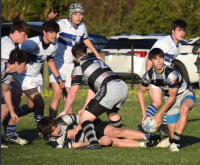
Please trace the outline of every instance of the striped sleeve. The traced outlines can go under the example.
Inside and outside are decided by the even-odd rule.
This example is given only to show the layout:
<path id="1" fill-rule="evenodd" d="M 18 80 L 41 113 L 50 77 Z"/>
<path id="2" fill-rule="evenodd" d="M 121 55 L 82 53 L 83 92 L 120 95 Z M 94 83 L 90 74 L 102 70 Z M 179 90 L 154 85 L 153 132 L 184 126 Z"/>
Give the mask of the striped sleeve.
<path id="1" fill-rule="evenodd" d="M 83 75 L 82 69 L 79 63 L 78 62 L 75 66 L 75 67 L 72 73 L 72 81 L 71 85 L 73 86 L 74 85 L 80 85 L 82 80 L 82 73 Z"/>
<path id="2" fill-rule="evenodd" d="M 146 72 L 143 76 L 141 80 L 141 85 L 145 87 L 149 87 L 148 86 L 151 82 L 151 81 L 148 75 L 148 72 Z"/>

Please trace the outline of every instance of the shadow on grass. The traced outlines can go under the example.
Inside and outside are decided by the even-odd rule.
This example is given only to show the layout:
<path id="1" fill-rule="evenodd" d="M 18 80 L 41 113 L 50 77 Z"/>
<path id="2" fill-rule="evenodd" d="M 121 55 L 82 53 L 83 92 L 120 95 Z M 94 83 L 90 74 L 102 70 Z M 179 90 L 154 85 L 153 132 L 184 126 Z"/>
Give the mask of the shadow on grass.
<path id="1" fill-rule="evenodd" d="M 189 119 L 188 122 L 194 122 L 200 120 L 200 119 Z"/>
<path id="2" fill-rule="evenodd" d="M 196 143 L 199 143 L 200 142 L 200 138 L 196 137 L 183 135 L 181 138 L 180 142 L 181 146 L 181 148 L 184 147 L 192 145 Z"/>
<path id="3" fill-rule="evenodd" d="M 38 135 L 37 129 L 32 129 L 28 130 L 23 130 L 15 132 L 19 135 L 20 138 L 25 139 L 29 141 L 29 145 L 32 145 L 34 140 L 37 139 Z M 4 135 L 1 135 L 2 142 L 6 142 L 4 140 Z"/>

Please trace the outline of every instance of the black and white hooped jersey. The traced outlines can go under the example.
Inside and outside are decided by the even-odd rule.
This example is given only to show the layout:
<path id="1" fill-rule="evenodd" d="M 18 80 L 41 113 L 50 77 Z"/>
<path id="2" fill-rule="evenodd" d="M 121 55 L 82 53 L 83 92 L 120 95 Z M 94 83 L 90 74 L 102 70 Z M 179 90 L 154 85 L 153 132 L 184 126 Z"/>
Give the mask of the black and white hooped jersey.
<path id="1" fill-rule="evenodd" d="M 162 73 L 159 74 L 155 72 L 154 68 L 152 67 L 149 71 L 144 74 L 141 81 L 141 85 L 145 87 L 148 87 L 149 84 L 152 84 L 156 86 L 161 88 L 163 91 L 165 96 L 168 97 L 169 97 L 169 88 L 178 88 L 177 96 L 183 93 L 188 87 L 187 83 L 185 81 L 179 73 L 171 67 L 164 65 L 164 69 Z"/>
<path id="2" fill-rule="evenodd" d="M 180 47 L 179 43 L 177 46 L 175 43 L 172 36 L 170 35 L 168 35 L 159 40 L 153 45 L 152 49 L 154 48 L 158 48 L 162 49 L 165 55 L 165 59 L 164 64 L 170 66 L 172 65 L 172 61 L 177 57 L 180 51 Z"/>
<path id="3" fill-rule="evenodd" d="M 30 55 L 30 61 L 27 65 L 27 69 L 22 74 L 30 76 L 35 76 L 39 74 L 40 74 L 40 70 L 44 61 L 47 59 L 53 58 L 57 49 L 57 43 L 51 43 L 47 46 L 49 47 L 43 47 L 42 40 L 42 36 L 38 36 L 36 37 L 30 38 L 25 41 L 21 47 L 21 51 L 22 50 Z"/>
<path id="4" fill-rule="evenodd" d="M 3 59 L 8 60 L 10 56 L 11 51 L 14 49 L 15 49 L 15 45 L 13 41 L 10 37 L 9 35 L 2 37 L 1 40 L 1 59 Z"/>
<path id="5" fill-rule="evenodd" d="M 115 79 L 121 79 L 118 75 L 111 70 L 104 62 L 100 60 L 95 57 L 84 56 L 80 61 L 81 62 L 77 63 L 72 73 L 72 86 L 75 85 L 80 85 L 82 81 L 85 84 L 89 85 L 91 89 L 92 89 L 96 92 L 98 91 L 101 86 Z"/>
<path id="6" fill-rule="evenodd" d="M 73 62 L 73 58 L 71 50 L 73 46 L 79 43 L 84 39 L 88 39 L 88 35 L 86 27 L 84 23 L 82 22 L 76 27 L 73 26 L 69 20 L 70 19 L 61 19 L 63 20 L 58 20 L 57 23 L 59 24 L 60 30 L 58 34 L 58 39 L 57 37 L 58 43 L 58 49 L 57 51 L 54 59 L 57 64 L 57 62 L 62 63 L 71 63 Z"/>
<path id="7" fill-rule="evenodd" d="M 6 74 L 7 62 L 2 62 L 1 60 L 1 83 L 3 83 L 7 85 L 9 85 L 12 79 L 13 75 L 14 74 Z"/>
<path id="8" fill-rule="evenodd" d="M 56 138 L 50 138 L 50 141 L 53 148 L 72 148 L 72 143 L 75 142 L 84 142 L 88 141 L 83 131 L 79 131 L 79 132 L 75 137 L 74 139 L 67 139 L 67 134 L 68 130 L 70 130 L 74 128 L 78 125 L 78 116 L 76 115 L 64 115 L 57 119 L 58 124 L 59 124 L 63 134 L 59 137 L 55 139 Z"/>

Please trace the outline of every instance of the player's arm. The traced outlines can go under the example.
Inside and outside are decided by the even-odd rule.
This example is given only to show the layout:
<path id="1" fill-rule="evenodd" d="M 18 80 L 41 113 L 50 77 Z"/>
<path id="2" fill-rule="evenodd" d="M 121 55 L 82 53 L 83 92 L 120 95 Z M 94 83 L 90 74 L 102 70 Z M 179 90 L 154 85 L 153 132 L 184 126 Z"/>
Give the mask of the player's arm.
<path id="1" fill-rule="evenodd" d="M 93 45 L 89 38 L 85 39 L 83 41 L 86 46 L 95 54 L 97 58 L 103 61 L 104 61 L 97 51 L 96 50 Z"/>
<path id="2" fill-rule="evenodd" d="M 10 114 L 16 125 L 17 123 L 18 125 L 19 119 L 15 112 L 14 113 L 14 109 L 12 103 L 12 98 L 10 89 L 10 85 L 7 85 L 3 83 L 1 83 L 2 93 L 4 97 L 5 102 L 10 112 Z"/>
<path id="3" fill-rule="evenodd" d="M 74 85 L 70 87 L 69 93 L 68 93 L 66 102 L 64 106 L 64 110 L 59 114 L 59 117 L 63 115 L 67 114 L 67 113 L 69 109 L 72 105 L 76 97 L 79 87 L 79 85 Z"/>
<path id="4" fill-rule="evenodd" d="M 48 64 L 52 72 L 56 78 L 57 81 L 60 87 L 60 88 L 64 88 L 64 82 L 61 77 L 58 71 L 55 63 L 53 59 L 53 58 L 49 59 L 48 60 Z"/>
<path id="5" fill-rule="evenodd" d="M 142 110 L 142 117 L 143 115 L 142 120 L 142 124 L 144 120 L 147 116 L 146 113 L 145 101 L 144 94 L 144 93 L 147 89 L 147 87 L 144 87 L 144 86 L 140 84 L 138 90 L 138 100 L 140 104 L 140 106 Z"/>
<path id="6" fill-rule="evenodd" d="M 77 113 L 80 114 L 83 112 L 90 101 L 95 95 L 94 91 L 93 90 L 89 88 L 87 93 L 87 97 L 83 108 Z"/>

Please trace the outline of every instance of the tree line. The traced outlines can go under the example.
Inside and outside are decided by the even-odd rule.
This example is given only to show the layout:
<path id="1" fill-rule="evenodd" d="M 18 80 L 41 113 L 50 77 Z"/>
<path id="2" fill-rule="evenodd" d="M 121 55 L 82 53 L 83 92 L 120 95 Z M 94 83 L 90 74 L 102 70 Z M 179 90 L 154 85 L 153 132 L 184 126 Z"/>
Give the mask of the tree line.
<path id="1" fill-rule="evenodd" d="M 88 32 L 93 33 L 104 35 L 108 38 L 113 35 L 124 32 L 125 33 L 143 34 L 144 33 L 164 33 L 168 34 L 171 33 L 171 22 L 176 19 L 182 19 L 186 21 L 188 26 L 186 33 L 186 39 L 199 36 L 200 34 L 200 0 L 140 0 L 71 0 L 16 0 L 1 0 L 1 18 L 2 22 L 11 22 L 16 19 L 22 19 L 26 21 L 45 21 L 49 12 L 53 8 L 55 12 L 59 13 L 56 19 L 57 20 L 65 18 L 69 18 L 69 7 L 71 3 L 79 2 L 83 5 L 84 9 L 84 23 L 86 24 Z"/>

